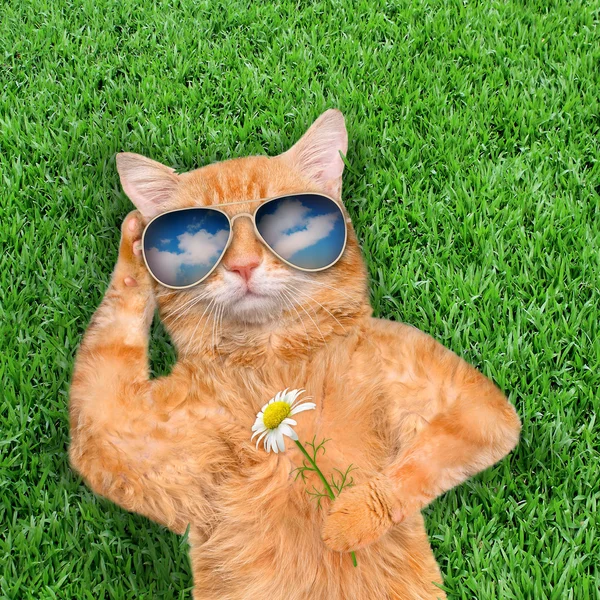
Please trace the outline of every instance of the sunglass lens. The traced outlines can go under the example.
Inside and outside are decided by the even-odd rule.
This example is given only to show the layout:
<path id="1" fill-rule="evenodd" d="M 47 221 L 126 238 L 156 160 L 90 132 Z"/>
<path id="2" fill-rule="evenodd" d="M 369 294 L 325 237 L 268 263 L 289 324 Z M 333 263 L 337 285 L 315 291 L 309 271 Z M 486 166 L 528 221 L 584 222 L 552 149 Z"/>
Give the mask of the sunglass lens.
<path id="1" fill-rule="evenodd" d="M 197 283 L 209 274 L 224 252 L 230 235 L 230 225 L 226 216 L 217 210 L 205 208 L 192 208 L 166 213 L 158 217 L 149 224 L 144 234 L 144 255 L 148 268 L 159 282 L 171 287 L 185 287 Z"/>
<path id="2" fill-rule="evenodd" d="M 319 270 L 330 266 L 338 260 L 344 248 L 346 239 L 346 227 L 343 213 L 337 203 L 327 197 L 316 194 L 298 194 L 268 201 L 256 211 L 256 226 L 263 239 L 276 254 L 293 266 L 308 270 Z"/>

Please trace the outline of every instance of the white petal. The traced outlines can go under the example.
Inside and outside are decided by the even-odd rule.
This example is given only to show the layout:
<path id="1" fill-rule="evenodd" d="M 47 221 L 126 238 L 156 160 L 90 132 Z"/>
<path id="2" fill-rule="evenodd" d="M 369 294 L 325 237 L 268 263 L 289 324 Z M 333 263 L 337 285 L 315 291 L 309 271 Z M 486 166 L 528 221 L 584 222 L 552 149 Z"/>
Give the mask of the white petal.
<path id="1" fill-rule="evenodd" d="M 296 406 L 296 407 L 291 410 L 290 415 L 294 415 L 301 412 L 308 410 L 311 410 L 316 408 L 316 404 L 312 403 L 304 403 Z"/>
<path id="2" fill-rule="evenodd" d="M 258 419 L 254 424 L 251 429 L 253 431 L 255 431 L 261 429 L 265 427 L 264 422 L 263 420 Z"/>
<path id="3" fill-rule="evenodd" d="M 269 431 L 265 438 L 264 442 L 264 446 L 267 453 L 271 452 L 271 446 L 272 432 L 270 429 Z"/>
<path id="4" fill-rule="evenodd" d="M 269 430 L 265 430 L 265 431 L 261 433 L 259 437 L 257 439 L 256 443 L 256 447 L 257 449 L 260 442 L 263 438 L 266 434 L 267 435 Z"/>
<path id="5" fill-rule="evenodd" d="M 293 408 L 299 404 L 297 403 L 302 403 L 308 400 L 312 400 L 312 397 L 310 396 L 305 396 L 305 397 L 297 399 L 292 406 L 292 408 Z"/>
<path id="6" fill-rule="evenodd" d="M 297 424 L 297 422 L 295 420 L 288 417 L 286 417 L 282 422 L 282 424 L 288 424 L 286 425 L 296 426 Z"/>
<path id="7" fill-rule="evenodd" d="M 280 451 L 285 451 L 285 445 L 283 433 L 279 431 L 278 430 L 276 438 L 277 446 L 278 446 Z"/>
<path id="8" fill-rule="evenodd" d="M 271 447 L 274 452 L 274 453 L 278 453 L 277 436 L 277 430 L 274 430 L 274 434 L 271 438 Z"/>
<path id="9" fill-rule="evenodd" d="M 296 399 L 304 390 L 300 389 L 294 389 L 289 392 L 287 396 L 286 400 L 291 406 L 293 403 Z"/>
<path id="10" fill-rule="evenodd" d="M 263 425 L 261 427 L 254 431 L 254 432 L 251 437 L 251 440 L 257 435 L 263 432 L 268 429 Z"/>
<path id="11" fill-rule="evenodd" d="M 284 423 L 282 423 L 279 427 L 280 432 L 284 435 L 286 435 L 292 439 L 295 440 L 299 439 L 295 431 L 288 425 Z"/>

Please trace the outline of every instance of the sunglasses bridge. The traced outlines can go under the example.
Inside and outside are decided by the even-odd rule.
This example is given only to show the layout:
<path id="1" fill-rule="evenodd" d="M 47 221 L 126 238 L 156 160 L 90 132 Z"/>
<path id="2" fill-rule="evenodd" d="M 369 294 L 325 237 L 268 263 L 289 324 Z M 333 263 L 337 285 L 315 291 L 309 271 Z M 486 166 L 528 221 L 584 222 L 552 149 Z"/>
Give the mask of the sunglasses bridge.
<path id="1" fill-rule="evenodd" d="M 246 217 L 253 221 L 254 219 L 254 215 L 250 213 L 244 212 L 229 216 L 229 219 L 232 225 L 237 218 L 242 217 Z"/>

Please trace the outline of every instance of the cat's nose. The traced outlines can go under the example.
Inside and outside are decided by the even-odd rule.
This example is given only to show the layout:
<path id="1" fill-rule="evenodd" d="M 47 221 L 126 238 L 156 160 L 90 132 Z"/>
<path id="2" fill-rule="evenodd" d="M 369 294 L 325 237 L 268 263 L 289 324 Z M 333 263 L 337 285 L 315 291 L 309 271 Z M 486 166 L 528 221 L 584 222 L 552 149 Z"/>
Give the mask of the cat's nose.
<path id="1" fill-rule="evenodd" d="M 259 257 L 248 257 L 243 260 L 239 259 L 232 263 L 224 264 L 225 269 L 231 272 L 235 272 L 239 274 L 245 282 L 248 282 L 254 270 L 259 266 L 261 261 Z"/>

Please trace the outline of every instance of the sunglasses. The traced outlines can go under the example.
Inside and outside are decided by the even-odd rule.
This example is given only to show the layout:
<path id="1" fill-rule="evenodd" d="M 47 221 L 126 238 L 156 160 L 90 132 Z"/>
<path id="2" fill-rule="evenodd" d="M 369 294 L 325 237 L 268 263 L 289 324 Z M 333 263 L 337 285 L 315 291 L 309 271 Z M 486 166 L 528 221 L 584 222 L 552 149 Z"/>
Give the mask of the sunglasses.
<path id="1" fill-rule="evenodd" d="M 338 203 L 326 195 L 315 193 L 302 193 L 275 197 L 271 199 L 248 201 L 202 207 L 194 207 L 172 210 L 154 217 L 145 228 L 142 237 L 142 254 L 149 272 L 158 283 L 172 289 L 185 289 L 201 283 L 213 272 L 223 257 L 233 237 L 233 222 L 240 217 L 247 217 L 252 220 L 257 237 L 274 255 L 286 264 L 298 270 L 311 272 L 320 271 L 331 267 L 340 259 L 346 246 L 347 234 L 346 219 Z M 262 202 L 253 213 L 240 213 L 231 217 L 217 207 Z"/>

